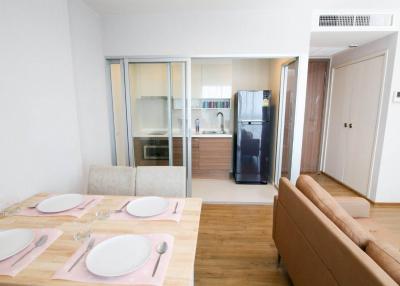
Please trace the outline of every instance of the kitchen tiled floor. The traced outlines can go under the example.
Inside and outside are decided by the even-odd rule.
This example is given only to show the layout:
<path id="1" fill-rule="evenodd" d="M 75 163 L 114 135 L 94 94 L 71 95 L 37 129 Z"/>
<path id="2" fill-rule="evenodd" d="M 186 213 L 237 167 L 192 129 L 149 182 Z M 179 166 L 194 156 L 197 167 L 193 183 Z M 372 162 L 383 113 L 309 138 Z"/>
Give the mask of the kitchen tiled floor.
<path id="1" fill-rule="evenodd" d="M 236 184 L 233 180 L 203 179 L 192 179 L 192 196 L 202 198 L 205 203 L 248 204 L 273 204 L 273 199 L 277 192 L 276 188 L 270 184 L 266 185 L 256 185 Z"/>

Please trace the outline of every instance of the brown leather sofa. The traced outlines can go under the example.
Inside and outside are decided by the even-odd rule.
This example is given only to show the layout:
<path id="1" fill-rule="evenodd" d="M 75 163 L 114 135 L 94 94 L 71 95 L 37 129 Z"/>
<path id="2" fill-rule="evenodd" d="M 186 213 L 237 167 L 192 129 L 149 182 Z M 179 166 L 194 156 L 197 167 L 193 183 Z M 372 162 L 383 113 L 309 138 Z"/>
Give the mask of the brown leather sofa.
<path id="1" fill-rule="evenodd" d="M 310 177 L 302 175 L 297 181 L 296 187 L 285 178 L 280 179 L 279 191 L 274 203 L 273 237 L 279 254 L 292 281 L 295 286 L 360 286 L 399 285 L 400 281 L 400 254 L 397 249 L 382 242 L 382 240 L 394 243 L 398 242 L 386 231 L 369 218 L 369 203 L 361 198 L 335 199 Z"/>

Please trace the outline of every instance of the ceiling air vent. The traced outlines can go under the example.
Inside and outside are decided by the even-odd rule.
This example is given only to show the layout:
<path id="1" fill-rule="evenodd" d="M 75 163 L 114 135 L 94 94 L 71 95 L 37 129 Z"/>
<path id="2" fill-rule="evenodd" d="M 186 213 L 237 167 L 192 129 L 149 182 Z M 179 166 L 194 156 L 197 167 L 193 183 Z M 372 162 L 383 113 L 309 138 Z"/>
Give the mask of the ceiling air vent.
<path id="1" fill-rule="evenodd" d="M 319 26 L 327 27 L 338 26 L 353 26 L 354 24 L 354 16 L 350 15 L 320 15 L 319 20 Z"/>
<path id="2" fill-rule="evenodd" d="M 358 15 L 356 16 L 355 17 L 355 26 L 370 26 L 370 18 L 372 18 L 368 15 Z"/>
<path id="3" fill-rule="evenodd" d="M 360 15 L 360 14 L 356 15 L 342 14 L 338 15 L 330 14 L 319 15 L 319 27 L 364 27 L 368 26 L 372 27 L 376 27 L 393 26 L 393 15 L 389 14 Z"/>

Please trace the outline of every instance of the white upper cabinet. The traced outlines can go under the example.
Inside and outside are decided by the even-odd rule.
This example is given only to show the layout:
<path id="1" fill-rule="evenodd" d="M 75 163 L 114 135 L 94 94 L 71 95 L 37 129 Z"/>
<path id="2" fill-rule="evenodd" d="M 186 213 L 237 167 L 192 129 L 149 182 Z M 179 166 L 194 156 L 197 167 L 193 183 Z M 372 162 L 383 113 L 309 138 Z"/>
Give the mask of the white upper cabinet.
<path id="1" fill-rule="evenodd" d="M 192 98 L 215 99 L 230 99 L 232 95 L 232 62 L 228 60 L 215 60 L 205 61 L 192 62 Z"/>
<path id="2" fill-rule="evenodd" d="M 192 98 L 201 98 L 202 96 L 202 74 L 201 69 L 202 71 L 202 65 L 197 63 L 192 62 L 191 69 L 191 94 Z"/>
<path id="3" fill-rule="evenodd" d="M 145 97 L 167 97 L 169 88 L 168 77 L 168 65 L 164 63 L 137 63 L 133 65 L 129 65 L 130 87 L 132 95 L 138 98 Z M 184 64 L 179 62 L 171 63 L 171 72 L 172 96 L 175 98 L 182 98 L 184 91 L 184 85 L 185 71 Z"/>
<path id="4" fill-rule="evenodd" d="M 129 65 L 129 70 L 131 95 L 137 98 L 144 97 L 167 97 L 168 88 L 167 75 L 167 65 L 162 63 L 158 64 L 153 63 L 151 64 L 145 63 L 141 64 L 137 63 L 133 65 Z"/>

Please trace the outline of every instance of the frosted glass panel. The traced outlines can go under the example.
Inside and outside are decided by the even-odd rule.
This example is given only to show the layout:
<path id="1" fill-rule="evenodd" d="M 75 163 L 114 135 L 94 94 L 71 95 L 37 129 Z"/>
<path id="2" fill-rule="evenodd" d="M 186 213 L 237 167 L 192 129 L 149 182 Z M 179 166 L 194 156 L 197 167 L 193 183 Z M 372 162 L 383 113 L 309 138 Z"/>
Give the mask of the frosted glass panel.
<path id="1" fill-rule="evenodd" d="M 183 121 L 184 115 L 183 103 L 185 88 L 185 64 L 179 62 L 173 63 L 129 63 L 129 84 L 131 103 L 131 131 L 135 166 L 176 165 L 183 165 L 182 150 Z M 172 134 L 172 140 L 169 140 L 169 134 Z"/>
<path id="2" fill-rule="evenodd" d="M 124 99 L 125 101 L 123 90 L 122 80 L 121 63 L 110 64 L 111 84 L 111 88 L 113 104 L 114 124 L 115 147 L 116 153 L 116 162 L 118 166 L 125 166 L 129 165 L 127 153 L 127 146 L 125 138 L 127 130 L 126 129 L 126 123 L 125 112 Z"/>

